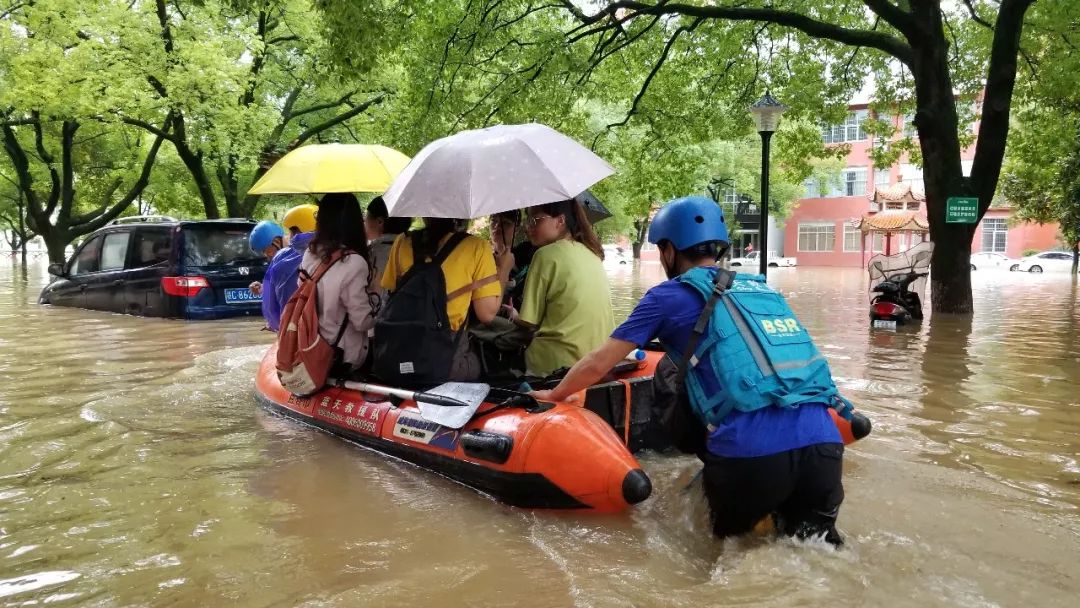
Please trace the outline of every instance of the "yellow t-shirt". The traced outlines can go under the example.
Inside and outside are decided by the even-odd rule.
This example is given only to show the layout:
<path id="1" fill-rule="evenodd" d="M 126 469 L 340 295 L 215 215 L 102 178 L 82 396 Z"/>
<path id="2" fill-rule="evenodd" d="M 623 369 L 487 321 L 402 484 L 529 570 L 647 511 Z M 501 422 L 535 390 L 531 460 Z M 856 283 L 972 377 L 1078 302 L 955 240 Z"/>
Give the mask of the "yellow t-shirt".
<path id="1" fill-rule="evenodd" d="M 452 329 L 456 331 L 464 324 L 472 301 L 486 297 L 501 297 L 502 291 L 490 245 L 485 241 L 473 235 L 467 235 L 453 250 L 442 265 L 448 295 L 452 295 L 447 304 L 447 311 Z M 413 266 L 413 253 L 411 241 L 406 233 L 398 236 L 391 249 L 381 281 L 381 286 L 390 291 L 396 290 L 399 279 Z M 440 248 L 451 237 L 447 235 L 440 242 Z"/>
<path id="2" fill-rule="evenodd" d="M 525 355 L 526 365 L 528 373 L 544 376 L 561 367 L 568 367 L 602 344 L 615 330 L 607 276 L 601 260 L 583 244 L 570 240 L 560 240 L 539 248 L 534 254 L 527 273 L 520 317 L 524 321 L 538 327 Z"/>

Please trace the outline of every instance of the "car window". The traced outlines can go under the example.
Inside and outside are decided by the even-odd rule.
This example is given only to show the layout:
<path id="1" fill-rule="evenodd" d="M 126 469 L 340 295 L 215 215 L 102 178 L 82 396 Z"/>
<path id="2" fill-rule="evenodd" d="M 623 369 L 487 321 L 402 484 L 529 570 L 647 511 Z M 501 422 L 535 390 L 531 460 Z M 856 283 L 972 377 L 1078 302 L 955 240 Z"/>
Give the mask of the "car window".
<path id="1" fill-rule="evenodd" d="M 89 241 L 80 248 L 70 266 L 69 273 L 72 276 L 85 274 L 97 271 L 99 266 L 102 241 L 102 237 L 98 236 Z"/>
<path id="2" fill-rule="evenodd" d="M 1072 258 L 1073 257 L 1069 254 L 1063 253 L 1057 253 L 1054 255 L 1055 259 L 1064 260 L 1071 260 Z"/>
<path id="3" fill-rule="evenodd" d="M 130 231 L 112 233 L 105 235 L 102 248 L 101 259 L 99 270 L 104 271 L 124 269 L 130 237 Z"/>
<path id="4" fill-rule="evenodd" d="M 169 231 L 160 229 L 142 229 L 135 232 L 133 252 L 129 268 L 142 268 L 167 262 L 170 256 L 172 239 Z"/>
<path id="5" fill-rule="evenodd" d="M 248 239 L 251 228 L 237 227 L 205 226 L 193 226 L 184 229 L 184 265 L 198 267 L 239 264 L 245 263 L 252 264 L 261 262 L 264 258 L 250 249 Z"/>

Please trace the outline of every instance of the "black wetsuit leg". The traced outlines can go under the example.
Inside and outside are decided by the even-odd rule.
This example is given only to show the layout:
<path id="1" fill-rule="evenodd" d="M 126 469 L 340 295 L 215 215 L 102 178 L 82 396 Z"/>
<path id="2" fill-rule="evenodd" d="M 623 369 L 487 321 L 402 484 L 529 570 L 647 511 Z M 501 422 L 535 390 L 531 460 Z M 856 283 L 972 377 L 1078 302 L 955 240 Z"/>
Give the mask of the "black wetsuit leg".
<path id="1" fill-rule="evenodd" d="M 750 532 L 756 523 L 770 514 L 778 515 L 778 529 L 785 534 L 806 538 L 824 533 L 829 542 L 839 545 L 843 541 L 835 529 L 835 521 L 844 495 L 841 481 L 843 445 L 839 444 L 819 444 L 766 456 L 750 458 L 727 458 L 706 454 L 701 457 L 704 463 L 703 476 L 706 496 L 711 510 L 714 535 L 725 537 Z"/>

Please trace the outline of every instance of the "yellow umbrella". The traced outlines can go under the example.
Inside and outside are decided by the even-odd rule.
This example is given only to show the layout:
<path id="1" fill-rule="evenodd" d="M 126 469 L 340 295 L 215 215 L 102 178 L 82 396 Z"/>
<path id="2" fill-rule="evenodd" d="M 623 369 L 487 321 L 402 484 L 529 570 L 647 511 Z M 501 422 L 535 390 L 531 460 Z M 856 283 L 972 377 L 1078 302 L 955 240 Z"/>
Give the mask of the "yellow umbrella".
<path id="1" fill-rule="evenodd" d="M 305 145 L 290 152 L 276 162 L 247 193 L 252 195 L 271 194 L 316 194 L 336 192 L 384 192 L 409 162 L 409 157 L 394 149 L 379 145 L 351 144 L 334 144 Z"/>

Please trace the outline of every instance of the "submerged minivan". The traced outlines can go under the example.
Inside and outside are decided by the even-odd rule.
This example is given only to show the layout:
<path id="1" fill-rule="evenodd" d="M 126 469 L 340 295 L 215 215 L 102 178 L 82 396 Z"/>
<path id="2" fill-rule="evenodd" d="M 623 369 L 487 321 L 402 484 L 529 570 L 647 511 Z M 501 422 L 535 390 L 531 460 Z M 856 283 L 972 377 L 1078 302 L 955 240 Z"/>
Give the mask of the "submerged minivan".
<path id="1" fill-rule="evenodd" d="M 118 219 L 84 239 L 65 264 L 50 264 L 49 271 L 55 278 L 40 294 L 39 303 L 145 316 L 191 319 L 210 319 L 261 314 L 261 298 L 248 290 L 250 283 L 263 280 L 268 261 L 250 248 L 247 239 L 256 222 L 244 219 L 182 221 L 163 216 L 139 216 Z"/>

